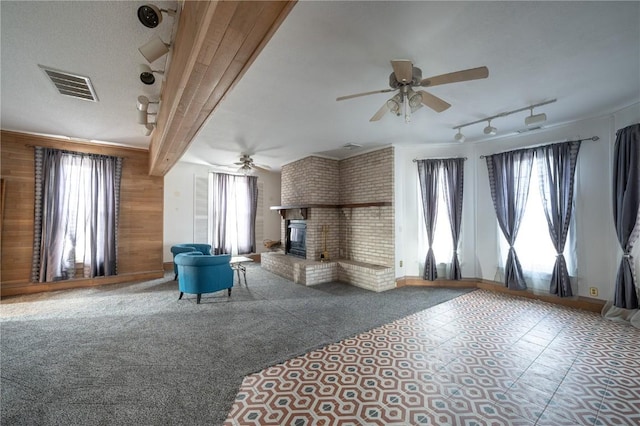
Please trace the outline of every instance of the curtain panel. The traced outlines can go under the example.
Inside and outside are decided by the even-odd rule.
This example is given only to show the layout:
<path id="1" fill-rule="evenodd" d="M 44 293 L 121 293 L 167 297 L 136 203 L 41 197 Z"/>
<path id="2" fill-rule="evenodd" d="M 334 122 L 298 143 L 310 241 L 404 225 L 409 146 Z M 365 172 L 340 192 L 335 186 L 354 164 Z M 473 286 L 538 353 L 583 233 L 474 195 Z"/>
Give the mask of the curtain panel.
<path id="1" fill-rule="evenodd" d="M 255 225 L 257 213 L 258 193 L 257 176 L 242 176 L 219 173 L 212 173 L 212 221 L 213 225 L 212 240 L 213 253 L 218 254 L 246 254 L 255 252 L 256 248 Z"/>
<path id="2" fill-rule="evenodd" d="M 439 174 L 439 160 L 418 160 L 417 163 L 425 225 L 427 233 L 428 245 L 429 246 L 425 261 L 425 266 L 423 275 L 423 279 L 433 281 L 437 278 L 437 273 L 436 262 L 432 247 L 437 215 L 437 194 Z"/>
<path id="3" fill-rule="evenodd" d="M 122 159 L 117 157 L 71 152 L 48 148 L 35 147 L 35 185 L 34 240 L 32 267 L 32 281 L 47 282 L 76 278 L 76 267 L 81 265 L 83 279 L 117 274 L 117 241 Z"/>
<path id="4" fill-rule="evenodd" d="M 452 259 L 449 279 L 454 280 L 459 280 L 462 278 L 461 269 L 458 257 L 458 248 L 460 236 L 463 201 L 464 165 L 464 158 L 452 158 L 440 160 L 442 170 L 444 173 L 444 193 L 450 224 L 453 243 L 453 255 Z"/>
<path id="5" fill-rule="evenodd" d="M 638 309 L 639 307 L 635 278 L 634 264 L 631 252 L 640 232 L 639 216 L 640 204 L 640 124 L 635 124 L 617 131 L 613 159 L 613 218 L 618 240 L 623 252 L 615 281 L 614 306 L 626 309 Z"/>
<path id="6" fill-rule="evenodd" d="M 533 149 L 513 151 L 491 155 L 485 157 L 488 171 L 491 195 L 499 226 L 509 245 L 509 250 L 505 267 L 505 286 L 514 290 L 523 290 L 527 288 L 522 269 L 515 250 L 513 246 L 516 240 L 520 224 L 525 211 L 528 195 L 534 153 Z"/>
<path id="7" fill-rule="evenodd" d="M 570 142 L 547 145 L 536 149 L 536 155 L 538 163 L 538 179 L 544 210 L 548 225 L 550 237 L 556 250 L 556 260 L 550 282 L 550 293 L 563 297 L 569 297 L 573 295 L 571 287 L 569 274 L 565 258 L 563 254 L 572 216 L 575 172 L 581 141 L 572 141 Z"/>

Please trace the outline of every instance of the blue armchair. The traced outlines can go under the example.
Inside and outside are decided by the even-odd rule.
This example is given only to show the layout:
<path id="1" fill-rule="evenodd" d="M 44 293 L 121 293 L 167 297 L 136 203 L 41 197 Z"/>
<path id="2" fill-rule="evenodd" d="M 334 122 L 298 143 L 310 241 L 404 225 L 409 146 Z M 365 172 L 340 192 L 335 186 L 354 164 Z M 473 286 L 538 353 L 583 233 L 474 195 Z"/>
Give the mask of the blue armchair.
<path id="1" fill-rule="evenodd" d="M 178 244 L 171 247 L 171 251 L 173 255 L 174 262 L 174 280 L 178 280 L 178 269 L 175 260 L 176 255 L 181 253 L 194 252 L 196 251 L 201 253 L 207 255 L 211 254 L 211 245 L 207 244 L 195 243 L 188 244 Z"/>
<path id="2" fill-rule="evenodd" d="M 231 255 L 207 255 L 196 252 L 189 252 L 176 255 L 174 262 L 177 266 L 178 270 L 179 278 L 178 282 L 180 293 L 178 300 L 182 299 L 183 293 L 197 294 L 197 302 L 199 305 L 202 293 L 210 293 L 228 289 L 228 296 L 231 297 L 231 289 L 233 286 L 233 271 L 230 265 Z"/>

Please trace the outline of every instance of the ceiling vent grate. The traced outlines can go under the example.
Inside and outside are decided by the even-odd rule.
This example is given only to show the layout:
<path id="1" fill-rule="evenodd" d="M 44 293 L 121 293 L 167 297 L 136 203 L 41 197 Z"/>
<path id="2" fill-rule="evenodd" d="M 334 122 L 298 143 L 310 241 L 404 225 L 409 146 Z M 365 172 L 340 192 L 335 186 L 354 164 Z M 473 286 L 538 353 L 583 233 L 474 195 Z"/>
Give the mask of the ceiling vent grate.
<path id="1" fill-rule="evenodd" d="M 39 67 L 43 70 L 60 94 L 71 97 L 88 101 L 97 102 L 98 100 L 95 90 L 89 78 L 67 72 L 54 69 L 39 65 Z"/>

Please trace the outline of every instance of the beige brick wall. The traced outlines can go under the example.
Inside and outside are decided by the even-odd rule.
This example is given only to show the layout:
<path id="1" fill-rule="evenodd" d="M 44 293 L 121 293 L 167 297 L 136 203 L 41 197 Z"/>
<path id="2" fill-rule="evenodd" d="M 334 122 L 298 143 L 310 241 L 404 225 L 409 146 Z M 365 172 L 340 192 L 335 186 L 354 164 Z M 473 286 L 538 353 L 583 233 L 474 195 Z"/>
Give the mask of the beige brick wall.
<path id="1" fill-rule="evenodd" d="M 378 207 L 342 208 L 340 231 L 340 248 L 341 258 L 390 267 L 394 266 L 395 253 L 394 234 L 394 208 L 390 206 Z"/>
<path id="2" fill-rule="evenodd" d="M 341 258 L 391 267 L 395 266 L 395 211 L 392 205 L 381 207 L 371 207 L 343 208 L 340 220 L 340 248 Z M 394 196 L 394 147 L 390 147 L 360 155 L 340 161 L 340 204 L 347 204 L 373 202 L 393 202 Z"/>
<path id="3" fill-rule="evenodd" d="M 380 201 L 392 202 L 394 197 L 394 148 L 390 147 L 363 154 L 339 161 L 340 182 L 340 204 L 361 203 Z"/>
<path id="4" fill-rule="evenodd" d="M 310 156 L 300 160 L 287 164 L 282 167 L 281 179 L 281 201 L 282 205 L 322 204 L 338 204 L 340 187 L 338 161 L 314 156 Z"/>

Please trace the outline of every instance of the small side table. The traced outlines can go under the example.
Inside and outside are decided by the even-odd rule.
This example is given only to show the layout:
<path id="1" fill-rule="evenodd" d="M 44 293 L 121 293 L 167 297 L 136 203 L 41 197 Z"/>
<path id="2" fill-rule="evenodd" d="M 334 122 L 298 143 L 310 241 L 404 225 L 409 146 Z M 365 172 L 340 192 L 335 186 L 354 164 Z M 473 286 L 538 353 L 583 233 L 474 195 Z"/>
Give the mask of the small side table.
<path id="1" fill-rule="evenodd" d="M 253 262 L 253 259 L 247 257 L 239 256 L 235 256 L 231 258 L 230 263 L 231 269 L 237 272 L 238 280 L 239 284 L 241 284 L 240 272 L 242 272 L 244 277 L 245 285 L 247 287 L 246 271 L 246 267 L 242 263 L 248 263 Z"/>

